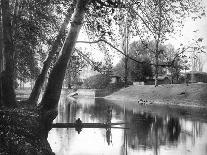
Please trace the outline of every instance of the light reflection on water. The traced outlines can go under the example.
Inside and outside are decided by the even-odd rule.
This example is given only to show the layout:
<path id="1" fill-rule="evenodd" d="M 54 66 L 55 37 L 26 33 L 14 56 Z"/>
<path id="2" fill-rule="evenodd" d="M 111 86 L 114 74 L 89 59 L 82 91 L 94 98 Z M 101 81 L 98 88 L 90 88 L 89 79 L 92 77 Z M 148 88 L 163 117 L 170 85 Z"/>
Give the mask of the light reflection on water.
<path id="1" fill-rule="evenodd" d="M 184 119 L 185 118 L 174 118 L 167 116 L 157 115 L 146 113 L 142 113 L 137 110 L 132 111 L 128 110 L 125 111 L 120 107 L 112 103 L 108 103 L 102 99 L 86 98 L 86 97 L 75 100 L 70 100 L 64 97 L 61 97 L 60 104 L 58 108 L 59 114 L 53 122 L 74 122 L 78 117 L 85 123 L 102 123 L 106 122 L 106 113 L 108 105 L 113 107 L 112 118 L 113 123 L 124 121 L 129 122 L 128 128 L 131 128 L 127 130 L 121 129 L 111 129 L 111 133 L 106 133 L 106 129 L 94 128 L 96 129 L 83 129 L 79 135 L 73 128 L 67 129 L 52 129 L 49 134 L 48 140 L 54 152 L 58 155 L 132 155 L 136 154 L 147 155 L 199 155 L 207 155 L 207 124 Z"/>

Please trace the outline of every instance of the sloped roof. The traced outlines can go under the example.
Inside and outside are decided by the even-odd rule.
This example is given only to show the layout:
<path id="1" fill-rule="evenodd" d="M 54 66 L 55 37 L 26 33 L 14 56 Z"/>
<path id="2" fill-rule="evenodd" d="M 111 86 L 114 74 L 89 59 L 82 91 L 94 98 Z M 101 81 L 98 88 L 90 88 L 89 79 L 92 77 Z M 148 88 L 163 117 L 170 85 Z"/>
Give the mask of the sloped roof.
<path id="1" fill-rule="evenodd" d="M 166 78 L 170 79 L 168 78 L 170 78 L 169 75 L 160 75 L 159 77 L 158 75 L 158 80 L 164 80 Z M 155 79 L 155 77 L 152 78 Z"/>

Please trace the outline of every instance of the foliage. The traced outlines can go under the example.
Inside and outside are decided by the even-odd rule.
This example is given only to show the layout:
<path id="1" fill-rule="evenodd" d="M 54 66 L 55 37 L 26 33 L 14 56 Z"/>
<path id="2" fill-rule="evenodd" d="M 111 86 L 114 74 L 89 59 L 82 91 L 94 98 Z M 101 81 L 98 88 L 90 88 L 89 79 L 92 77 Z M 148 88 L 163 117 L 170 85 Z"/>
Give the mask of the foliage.
<path id="1" fill-rule="evenodd" d="M 193 39 L 191 43 L 188 44 L 190 45 L 184 46 L 182 43 L 178 49 L 174 49 L 174 47 L 173 46 L 169 44 L 166 46 L 165 47 L 165 51 L 163 60 L 171 62 L 172 65 L 168 66 L 168 70 L 170 71 L 172 77 L 172 81 L 173 80 L 177 82 L 181 75 L 181 71 L 188 70 L 190 69 L 190 65 L 193 69 L 194 66 L 191 66 L 190 64 L 193 58 L 193 61 L 197 60 L 196 61 L 198 62 L 197 66 L 195 63 L 193 63 L 199 68 L 196 70 L 201 71 L 201 67 L 200 60 L 198 56 L 199 55 L 205 53 L 205 48 L 206 47 L 202 46 L 202 38 L 197 38 L 199 39 Z M 191 61 L 190 59 L 191 57 Z"/>
<path id="2" fill-rule="evenodd" d="M 186 58 L 185 54 L 184 56 L 183 54 L 176 57 L 177 53 L 177 52 L 172 45 L 169 45 L 165 46 L 165 52 L 166 50 L 165 55 L 166 53 L 165 58 L 166 59 L 169 61 L 174 61 L 172 65 L 167 68 L 169 72 L 171 75 L 172 81 L 170 82 L 174 83 L 178 83 L 180 78 L 181 78 L 181 71 L 185 69 L 186 71 L 188 68 L 188 64 L 187 66 L 188 60 Z"/>
<path id="3" fill-rule="evenodd" d="M 86 60 L 80 55 L 79 56 L 77 52 L 76 53 L 72 53 L 74 54 L 72 55 L 70 60 L 68 64 L 65 76 L 65 78 L 68 88 L 72 88 L 71 87 L 72 84 L 76 84 L 80 82 L 79 76 L 81 71 L 82 71 L 82 70 L 87 64 Z"/>
<path id="4" fill-rule="evenodd" d="M 149 52 L 151 52 L 154 60 L 153 65 L 154 63 L 155 69 L 155 78 L 157 79 L 159 73 L 160 67 L 166 66 L 167 62 L 163 63 L 161 57 L 163 58 L 162 48 L 162 44 L 164 44 L 169 38 L 169 37 L 179 33 L 181 29 L 184 25 L 183 24 L 183 19 L 192 13 L 196 14 L 199 16 L 201 15 L 202 9 L 200 1 L 190 1 L 186 0 L 182 1 L 173 0 L 175 1 L 167 0 L 168 1 L 162 0 L 151 0 L 141 1 L 143 0 L 137 1 L 134 0 L 130 1 L 125 1 L 125 3 L 128 7 L 121 10 L 119 14 L 117 14 L 119 21 L 120 19 L 119 26 L 123 33 L 126 26 L 129 30 L 129 33 L 133 36 L 138 36 L 141 41 L 145 44 L 145 41 L 149 42 L 152 40 L 154 40 L 156 46 L 151 49 L 147 44 L 146 48 L 149 48 Z M 156 84 L 157 80 L 155 80 L 155 86 Z"/>
<path id="5" fill-rule="evenodd" d="M 150 64 L 151 63 L 150 58 L 150 56 L 146 49 L 141 42 L 137 41 L 139 42 L 134 42 L 130 45 L 129 52 L 129 56 L 144 63 L 138 63 L 132 60 L 129 60 L 128 63 L 128 73 L 131 77 L 133 81 L 143 81 L 148 77 L 152 77 L 152 68 Z M 121 76 L 123 79 L 125 75 L 125 71 L 124 60 L 126 58 L 122 58 L 120 62 L 115 66 L 113 70 L 115 75 Z"/>
<path id="6" fill-rule="evenodd" d="M 60 10 L 58 12 L 58 8 L 62 7 L 61 13 L 63 14 L 65 9 L 63 8 L 70 3 L 63 0 L 47 1 L 39 1 L 35 0 L 29 1 L 21 1 L 17 0 L 12 2 L 10 7 L 13 12 L 12 19 L 12 31 L 15 49 L 16 75 L 17 78 L 24 81 L 31 79 L 36 79 L 37 75 L 39 74 L 41 61 L 42 63 L 46 56 L 45 50 L 45 46 L 50 47 L 54 39 L 55 34 L 58 32 L 59 26 L 57 23 L 61 21 Z"/>
<path id="7" fill-rule="evenodd" d="M 24 125 L 22 129 L 18 121 L 25 117 L 20 115 L 20 119 L 5 120 L 2 114 L 3 122 L 1 135 L 7 135 L 0 138 L 7 146 L 8 150 L 12 148 L 14 151 L 7 154 L 14 154 L 15 151 L 18 154 L 35 154 L 35 151 L 39 154 L 52 154 L 51 149 L 50 150 L 46 140 L 53 121 L 57 115 L 57 107 L 60 95 L 65 72 L 67 65 L 73 51 L 74 46 L 81 27 L 81 23 L 84 23 L 83 18 L 86 10 L 88 11 L 95 10 L 97 15 L 99 16 L 98 12 L 105 14 L 107 12 L 102 12 L 104 7 L 103 6 L 111 8 L 110 10 L 113 12 L 113 7 L 118 7 L 118 1 L 108 0 L 106 1 L 98 0 L 91 1 L 98 4 L 95 8 L 99 7 L 98 11 L 91 6 L 87 10 L 87 2 L 92 2 L 88 0 L 78 0 L 77 2 L 75 14 L 71 23 L 70 32 L 63 46 L 62 51 L 56 63 L 53 68 L 49 77 L 49 81 L 38 110 L 35 110 L 34 114 L 39 114 L 32 124 L 31 129 L 27 132 L 22 132 L 21 130 L 26 131 Z M 56 25 L 51 23 L 58 21 L 58 17 L 53 14 L 56 11 L 61 14 L 60 19 L 63 11 L 57 5 L 64 5 L 63 3 L 59 4 L 62 1 L 54 0 L 56 1 L 47 0 L 40 1 L 38 0 L 16 1 L 11 1 L 11 8 L 14 7 L 12 11 L 7 15 L 14 17 L 12 23 L 13 30 L 9 33 L 13 34 L 14 43 L 14 47 L 8 47 L 9 44 L 5 44 L 5 48 L 13 49 L 12 54 L 7 53 L 8 49 L 5 53 L 8 54 L 9 58 L 13 58 L 14 49 L 16 52 L 16 62 L 22 58 L 27 57 L 25 64 L 21 66 L 27 72 L 29 68 L 33 73 L 37 70 L 27 65 L 33 65 L 33 67 L 38 67 L 38 63 L 35 62 L 40 56 L 38 52 L 42 50 L 41 46 L 44 44 L 50 45 L 53 41 L 53 36 L 56 32 Z M 110 80 L 105 74 L 103 78 L 90 78 L 89 85 L 99 79 L 99 83 L 95 83 L 99 88 L 100 86 L 105 87 Z M 11 124 L 12 121 L 12 130 L 17 129 L 21 132 L 15 132 L 15 136 L 10 132 L 7 134 L 10 129 L 6 131 L 8 123 Z M 27 117 L 28 119 L 23 122 L 26 127 L 27 128 L 33 118 Z M 25 136 L 23 141 L 14 141 L 14 138 L 21 137 L 23 133 Z M 13 87 L 13 85 L 10 81 L 5 88 Z M 30 139 L 36 139 L 35 142 L 28 143 Z M 3 93 L 11 92 L 11 90 L 5 89 Z M 40 143 L 44 146 L 43 148 L 37 147 Z M 7 77 L 8 73 L 4 78 L 9 78 L 12 82 L 12 77 Z M 7 64 L 9 60 L 14 60 L 12 59 L 5 59 Z M 37 75 L 32 73 L 31 72 L 29 76 Z M 13 117 L 18 116 L 18 114 L 14 113 Z M 33 62 L 29 64 L 30 57 Z M 8 24 L 10 24 L 10 18 L 8 18 Z M 3 1 L 9 4 L 8 0 Z M 29 116 L 34 115 L 29 112 Z M 10 69 L 10 74 L 14 74 L 13 73 Z M 8 29 L 5 26 L 3 30 Z M 9 43 L 13 39 L 10 38 Z M 23 56 L 19 54 L 23 52 Z M 9 97 L 5 99 L 9 101 Z M 13 99 L 12 102 L 15 106 L 14 101 Z M 38 152 L 34 150 L 35 147 Z M 6 103 L 5 106 L 9 107 Z M 12 68 L 13 65 L 9 66 Z M 9 63 L 13 64 L 13 62 Z"/>
<path id="8" fill-rule="evenodd" d="M 93 76 L 92 76 L 86 79 L 83 84 L 85 88 L 94 89 L 102 89 L 107 87 L 107 86 L 110 82 L 111 81 L 110 76 L 106 75 L 98 74 Z"/>

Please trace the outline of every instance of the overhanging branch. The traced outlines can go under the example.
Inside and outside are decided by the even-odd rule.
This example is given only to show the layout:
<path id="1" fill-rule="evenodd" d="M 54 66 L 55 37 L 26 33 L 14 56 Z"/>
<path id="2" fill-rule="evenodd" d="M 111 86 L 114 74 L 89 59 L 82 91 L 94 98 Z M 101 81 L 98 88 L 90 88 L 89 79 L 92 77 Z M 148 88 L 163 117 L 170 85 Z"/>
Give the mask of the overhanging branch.
<path id="1" fill-rule="evenodd" d="M 87 58 L 89 57 L 84 54 L 83 53 L 83 52 L 77 49 L 77 48 L 73 49 L 76 51 L 79 56 L 80 56 L 90 65 L 97 71 L 102 74 L 104 73 L 100 70 L 102 69 L 100 68 L 96 65 L 94 61 L 89 58 Z"/>
<path id="2" fill-rule="evenodd" d="M 120 53 L 125 56 L 134 61 L 138 63 L 143 64 L 147 63 L 148 62 L 143 61 L 139 61 L 134 58 L 129 56 L 129 55 L 126 54 L 122 51 L 107 41 L 103 39 L 98 39 L 100 40 L 91 41 L 93 42 L 87 41 L 78 41 L 75 43 L 83 43 L 94 44 L 99 42 L 103 42 L 107 44 Z M 169 67 L 172 65 L 169 63 L 165 63 L 167 64 L 158 64 L 158 66 L 163 67 Z M 152 63 L 148 63 L 150 65 L 154 66 L 157 64 Z"/>

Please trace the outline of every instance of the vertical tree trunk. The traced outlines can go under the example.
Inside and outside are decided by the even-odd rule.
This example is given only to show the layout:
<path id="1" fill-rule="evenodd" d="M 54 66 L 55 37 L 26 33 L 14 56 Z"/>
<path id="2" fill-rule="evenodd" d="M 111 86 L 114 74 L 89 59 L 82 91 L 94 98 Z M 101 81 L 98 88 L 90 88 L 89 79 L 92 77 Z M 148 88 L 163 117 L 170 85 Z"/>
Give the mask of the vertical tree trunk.
<path id="1" fill-rule="evenodd" d="M 126 19 L 125 23 L 126 21 L 125 25 L 126 23 L 125 27 L 126 25 L 125 30 L 125 47 L 124 51 L 126 56 L 125 57 L 125 88 L 128 84 L 127 80 L 128 82 L 128 12 L 125 21 Z"/>
<path id="2" fill-rule="evenodd" d="M 158 62 L 159 64 L 158 59 L 158 53 L 156 51 L 155 62 L 156 60 L 155 65 L 155 87 L 159 86 L 158 85 Z"/>
<path id="3" fill-rule="evenodd" d="M 3 29 L 2 22 L 2 10 L 0 5 L 0 74 L 3 70 L 4 68 L 4 64 L 3 51 L 3 47 L 4 49 L 3 44 L 3 31 L 2 27 Z"/>
<path id="4" fill-rule="evenodd" d="M 3 31 L 2 26 L 2 14 L 1 1 L 0 4 L 0 73 L 3 71 L 4 67 L 3 51 L 3 32 L 2 29 Z M 2 106 L 2 102 L 3 102 L 2 98 L 1 98 L 0 99 L 0 108 Z M 1 92 L 0 96 L 0 97 L 2 96 L 2 92 L 1 89 L 2 91 L 2 87 L 0 87 L 0 94 Z"/>
<path id="5" fill-rule="evenodd" d="M 28 100 L 28 103 L 32 104 L 36 104 L 38 100 L 39 96 L 41 92 L 41 88 L 42 88 L 45 81 L 46 77 L 47 74 L 52 61 L 58 49 L 58 48 L 61 44 L 61 42 L 64 38 L 65 31 L 68 25 L 71 18 L 72 14 L 74 11 L 75 1 L 73 1 L 72 6 L 68 8 L 66 17 L 65 18 L 64 22 L 63 22 L 59 31 L 59 33 L 56 38 L 55 42 L 54 42 L 52 47 L 47 58 L 44 63 L 41 73 L 39 75 L 36 80 L 33 88 Z"/>
<path id="6" fill-rule="evenodd" d="M 11 20 L 9 4 L 9 0 L 1 0 L 2 12 L 3 30 L 4 51 L 5 61 L 5 70 L 1 75 L 1 89 L 2 87 L 1 94 L 1 98 L 3 102 L 4 106 L 11 107 L 15 107 L 16 105 L 16 99 L 14 87 L 14 52 L 15 54 L 13 40 L 12 35 L 12 31 Z"/>
<path id="7" fill-rule="evenodd" d="M 128 81 L 127 83 L 128 79 L 128 58 L 129 57 L 125 56 L 125 76 L 124 77 L 125 87 L 127 87 Z"/>
<path id="8" fill-rule="evenodd" d="M 159 32 L 157 36 L 156 47 L 155 52 L 156 50 L 155 57 L 155 62 L 156 60 L 155 64 L 156 62 L 155 67 L 155 87 L 159 86 L 158 85 L 158 74 L 159 60 L 160 51 L 159 48 L 161 33 L 162 26 L 161 28 L 162 22 L 162 10 L 161 1 L 163 0 L 158 0 L 159 12 L 159 26 L 158 28 Z"/>
<path id="9" fill-rule="evenodd" d="M 86 8 L 86 7 L 89 2 L 89 0 L 78 0 L 76 6 L 76 7 L 71 24 L 70 29 L 61 51 L 61 55 L 59 57 L 57 62 L 51 72 L 49 77 L 47 86 L 41 102 L 39 105 L 40 110 L 44 112 L 45 111 L 47 112 L 52 110 L 56 110 L 58 104 L 63 82 L 66 69 L 69 60 L 75 45 L 77 38 L 83 22 L 84 15 Z"/>

